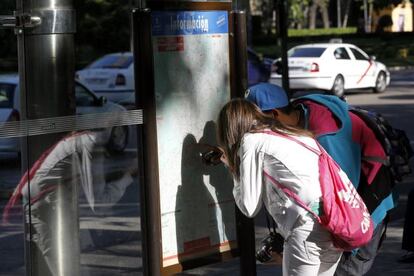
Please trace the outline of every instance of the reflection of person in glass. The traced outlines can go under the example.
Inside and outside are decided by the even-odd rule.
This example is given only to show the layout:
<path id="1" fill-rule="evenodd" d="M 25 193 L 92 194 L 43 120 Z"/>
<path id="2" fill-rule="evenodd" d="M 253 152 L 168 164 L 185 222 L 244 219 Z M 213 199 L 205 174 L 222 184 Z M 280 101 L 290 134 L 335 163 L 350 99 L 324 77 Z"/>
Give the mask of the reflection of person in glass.
<path id="1" fill-rule="evenodd" d="M 27 224 L 30 224 L 30 240 L 36 245 L 40 252 L 39 256 L 34 257 L 45 261 L 50 272 L 41 275 L 79 275 L 79 243 L 78 186 L 82 188 L 88 204 L 93 211 L 95 203 L 103 198 L 113 205 L 121 198 L 127 187 L 133 182 L 132 175 L 134 170 L 128 170 L 120 179 L 106 183 L 94 183 L 92 162 L 94 149 L 103 144 L 100 133 L 96 131 L 84 131 L 82 132 L 72 133 L 59 141 L 42 154 L 29 170 L 24 175 L 16 188 L 5 209 L 3 216 L 3 222 L 7 222 L 11 208 L 22 199 Z M 100 190 L 95 185 L 105 185 L 100 194 L 96 194 L 96 190 Z"/>

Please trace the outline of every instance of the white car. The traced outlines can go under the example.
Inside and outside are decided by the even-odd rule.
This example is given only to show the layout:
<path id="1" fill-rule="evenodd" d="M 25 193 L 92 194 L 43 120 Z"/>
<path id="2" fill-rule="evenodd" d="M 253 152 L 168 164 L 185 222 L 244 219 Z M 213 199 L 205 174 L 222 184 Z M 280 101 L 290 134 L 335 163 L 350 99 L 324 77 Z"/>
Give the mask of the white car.
<path id="1" fill-rule="evenodd" d="M 130 52 L 123 52 L 121 53 L 116 53 L 108 54 L 100 58 L 93 62 L 85 68 L 76 72 L 76 79 L 88 86 L 93 91 L 100 96 L 104 96 L 109 100 L 116 103 L 128 103 L 130 104 L 135 103 L 134 90 L 134 77 L 133 54 Z"/>
<path id="2" fill-rule="evenodd" d="M 290 89 L 295 90 L 317 89 L 331 91 L 332 95 L 343 96 L 346 90 L 355 89 L 372 88 L 374 92 L 379 93 L 384 92 L 390 81 L 390 75 L 385 65 L 375 60 L 375 57 L 369 57 L 364 51 L 352 44 L 338 43 L 317 43 L 297 46 L 292 48 L 288 52 L 289 81 Z M 281 65 L 280 59 L 273 62 L 270 82 L 278 85 L 282 84 Z"/>
<path id="3" fill-rule="evenodd" d="M 19 78 L 17 74 L 12 75 L 0 75 L 0 123 L 20 120 L 20 106 L 19 83 Z M 76 81 L 75 83 L 76 103 L 76 112 L 78 115 L 82 114 L 126 111 L 126 109 L 122 106 L 106 100 L 106 97 L 98 97 L 82 84 Z M 106 142 L 106 146 L 109 151 L 115 153 L 123 151 L 127 145 L 128 141 L 128 136 L 129 130 L 127 126 L 115 126 L 105 130 L 102 135 Z M 2 138 L 0 141 L 0 153 L 20 153 L 20 145 L 19 138 Z"/>

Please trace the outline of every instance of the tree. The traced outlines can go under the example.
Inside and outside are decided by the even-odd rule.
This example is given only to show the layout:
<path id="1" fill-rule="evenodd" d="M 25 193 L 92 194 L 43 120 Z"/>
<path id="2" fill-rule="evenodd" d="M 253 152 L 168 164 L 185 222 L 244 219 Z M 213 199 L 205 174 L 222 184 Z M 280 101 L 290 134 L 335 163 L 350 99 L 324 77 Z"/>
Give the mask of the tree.
<path id="1" fill-rule="evenodd" d="M 83 59 L 92 59 L 105 53 L 119 51 L 130 51 L 130 22 L 131 0 L 74 0 L 74 5 L 77 15 L 77 25 L 76 42 L 78 58 Z"/>
<path id="2" fill-rule="evenodd" d="M 342 27 L 345 28 L 347 27 L 348 21 L 350 11 L 351 3 L 354 1 L 350 0 L 346 0 L 345 8 L 344 19 L 343 17 Z"/>
<path id="3" fill-rule="evenodd" d="M 308 25 L 307 23 L 309 15 L 309 8 L 310 0 L 289 0 L 289 16 L 290 24 L 292 27 L 296 27 L 297 29 L 301 29 L 307 26 Z"/>
<path id="4" fill-rule="evenodd" d="M 262 19 L 264 31 L 265 34 L 270 35 L 272 32 L 274 4 L 274 1 L 272 0 L 263 0 L 261 5 L 262 15 Z"/>
<path id="5" fill-rule="evenodd" d="M 311 29 L 315 29 L 316 25 L 316 20 L 317 12 L 318 8 L 320 12 L 321 13 L 323 22 L 324 28 L 328 28 L 330 27 L 329 16 L 328 10 L 329 0 L 312 0 L 312 3 L 310 7 L 309 14 L 309 28 Z"/>
<path id="6" fill-rule="evenodd" d="M 362 8 L 364 12 L 364 28 L 366 32 L 371 32 L 372 19 L 373 11 L 376 10 L 382 9 L 389 6 L 393 5 L 395 6 L 406 0 L 390 0 L 392 1 L 386 0 L 358 0 L 355 2 L 362 2 L 361 5 L 363 6 Z"/>

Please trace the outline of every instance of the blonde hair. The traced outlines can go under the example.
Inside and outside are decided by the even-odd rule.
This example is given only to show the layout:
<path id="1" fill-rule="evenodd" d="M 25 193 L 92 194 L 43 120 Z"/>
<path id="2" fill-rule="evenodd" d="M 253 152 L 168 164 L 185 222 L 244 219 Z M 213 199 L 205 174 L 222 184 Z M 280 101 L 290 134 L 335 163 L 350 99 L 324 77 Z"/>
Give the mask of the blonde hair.
<path id="1" fill-rule="evenodd" d="M 221 146 L 228 161 L 230 170 L 236 179 L 240 177 L 239 170 L 239 162 L 237 154 L 243 136 L 247 133 L 253 133 L 265 129 L 270 129 L 273 131 L 286 133 L 298 136 L 306 136 L 313 137 L 312 133 L 306 130 L 296 127 L 286 125 L 279 121 L 275 120 L 272 116 L 264 114 L 256 105 L 244 99 L 237 98 L 228 102 L 221 110 L 219 114 L 217 126 L 218 126 L 217 137 L 219 145 Z"/>

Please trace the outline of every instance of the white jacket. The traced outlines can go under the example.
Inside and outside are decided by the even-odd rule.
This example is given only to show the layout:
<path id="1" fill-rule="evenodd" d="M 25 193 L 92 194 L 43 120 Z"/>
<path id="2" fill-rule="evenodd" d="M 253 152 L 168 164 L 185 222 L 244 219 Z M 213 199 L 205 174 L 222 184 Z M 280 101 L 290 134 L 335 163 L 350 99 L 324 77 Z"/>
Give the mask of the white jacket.
<path id="1" fill-rule="evenodd" d="M 243 138 L 238 153 L 240 160 L 240 181 L 235 180 L 233 192 L 237 205 L 244 214 L 249 217 L 255 216 L 260 209 L 263 201 L 266 208 L 278 225 L 278 230 L 286 239 L 299 217 L 307 215 L 308 211 L 298 205 L 292 200 L 278 187 L 266 177 L 264 177 L 264 171 L 271 176 L 282 185 L 295 192 L 304 203 L 311 207 L 315 205 L 318 206 L 321 198 L 321 190 L 319 180 L 318 156 L 314 153 L 297 143 L 286 138 L 263 133 L 248 133 Z M 293 136 L 299 140 L 314 148 L 318 148 L 313 138 Z"/>

